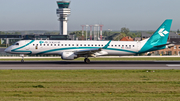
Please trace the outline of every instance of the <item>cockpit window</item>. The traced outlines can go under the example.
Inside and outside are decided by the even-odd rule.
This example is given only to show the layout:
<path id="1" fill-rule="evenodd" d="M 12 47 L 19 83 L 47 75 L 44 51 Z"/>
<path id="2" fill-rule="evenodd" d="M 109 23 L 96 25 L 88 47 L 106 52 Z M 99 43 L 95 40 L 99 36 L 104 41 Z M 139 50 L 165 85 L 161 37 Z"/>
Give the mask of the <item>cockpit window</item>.
<path id="1" fill-rule="evenodd" d="M 14 45 L 19 45 L 19 43 L 15 43 Z"/>

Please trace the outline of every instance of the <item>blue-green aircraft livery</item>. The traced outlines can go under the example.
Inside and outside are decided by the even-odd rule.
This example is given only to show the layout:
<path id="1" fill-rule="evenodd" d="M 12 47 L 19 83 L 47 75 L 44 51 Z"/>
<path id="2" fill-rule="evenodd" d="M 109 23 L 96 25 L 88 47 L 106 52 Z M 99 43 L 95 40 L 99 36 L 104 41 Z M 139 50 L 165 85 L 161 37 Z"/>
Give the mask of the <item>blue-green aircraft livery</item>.
<path id="1" fill-rule="evenodd" d="M 25 55 L 41 55 L 46 54 L 53 55 L 60 55 L 62 59 L 67 60 L 73 60 L 80 57 L 85 57 L 84 62 L 86 63 L 90 63 L 90 61 L 88 57 L 109 56 L 118 56 L 133 55 L 157 50 L 164 49 L 168 47 L 169 47 L 169 43 L 167 43 L 168 37 L 169 35 L 172 22 L 172 19 L 168 19 L 164 21 L 164 22 L 155 32 L 150 38 L 140 41 L 91 41 L 80 41 L 60 40 L 22 40 L 17 42 L 13 45 L 9 47 L 5 50 L 5 52 L 13 54 L 21 54 L 22 58 Z M 21 61 L 24 62 L 23 58 Z"/>

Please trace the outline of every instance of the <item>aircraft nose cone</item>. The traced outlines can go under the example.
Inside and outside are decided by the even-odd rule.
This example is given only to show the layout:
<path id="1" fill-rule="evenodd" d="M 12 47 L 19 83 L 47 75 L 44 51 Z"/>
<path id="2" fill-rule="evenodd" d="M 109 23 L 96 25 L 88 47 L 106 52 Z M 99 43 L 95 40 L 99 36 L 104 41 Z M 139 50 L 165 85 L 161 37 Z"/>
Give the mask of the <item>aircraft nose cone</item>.
<path id="1" fill-rule="evenodd" d="M 10 53 L 10 49 L 8 48 L 7 47 L 4 51 L 7 53 Z"/>

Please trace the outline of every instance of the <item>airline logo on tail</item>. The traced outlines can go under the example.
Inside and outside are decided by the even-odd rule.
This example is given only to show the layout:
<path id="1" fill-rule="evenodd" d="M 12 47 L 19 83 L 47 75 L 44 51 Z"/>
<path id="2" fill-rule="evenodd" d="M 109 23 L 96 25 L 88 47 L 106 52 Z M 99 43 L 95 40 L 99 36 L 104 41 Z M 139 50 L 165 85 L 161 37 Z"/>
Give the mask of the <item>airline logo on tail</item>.
<path id="1" fill-rule="evenodd" d="M 167 34 L 170 33 L 164 29 L 166 28 L 161 28 L 158 33 L 159 33 L 159 35 L 163 37 Z"/>
<path id="2" fill-rule="evenodd" d="M 163 22 L 163 23 L 157 30 L 148 40 L 144 41 L 142 41 L 141 47 L 142 47 L 139 52 L 140 53 L 142 53 L 152 51 L 158 50 L 166 48 L 166 46 L 168 38 L 169 35 L 172 22 L 172 19 L 168 19 Z"/>

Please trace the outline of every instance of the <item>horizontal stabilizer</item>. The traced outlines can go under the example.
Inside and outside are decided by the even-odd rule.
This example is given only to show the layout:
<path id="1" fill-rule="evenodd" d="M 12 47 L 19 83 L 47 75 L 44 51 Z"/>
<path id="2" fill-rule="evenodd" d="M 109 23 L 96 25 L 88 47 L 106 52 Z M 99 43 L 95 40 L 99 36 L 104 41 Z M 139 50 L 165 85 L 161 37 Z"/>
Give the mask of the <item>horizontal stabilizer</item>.
<path id="1" fill-rule="evenodd" d="M 153 46 L 156 47 L 160 47 L 167 46 L 169 48 L 174 46 L 174 44 L 162 44 L 164 45 Z"/>
<path id="2" fill-rule="evenodd" d="M 162 47 L 170 44 L 162 44 L 164 45 L 153 46 L 156 47 Z"/>

